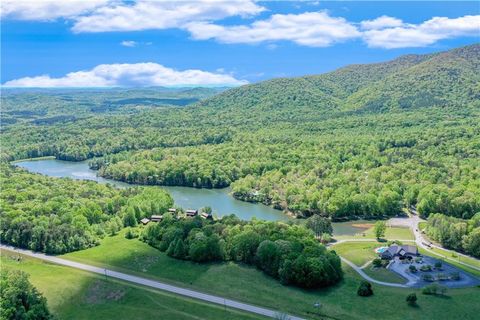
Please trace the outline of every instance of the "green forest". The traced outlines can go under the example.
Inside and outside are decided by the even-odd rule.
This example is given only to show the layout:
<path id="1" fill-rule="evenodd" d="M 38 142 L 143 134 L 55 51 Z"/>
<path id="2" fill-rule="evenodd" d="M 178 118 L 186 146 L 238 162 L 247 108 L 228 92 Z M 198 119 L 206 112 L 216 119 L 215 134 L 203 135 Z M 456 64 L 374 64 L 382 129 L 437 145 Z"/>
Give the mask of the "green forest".
<path id="1" fill-rule="evenodd" d="M 91 168 L 98 169 L 101 176 L 136 184 L 184 186 L 211 188 L 231 186 L 233 196 L 241 200 L 264 203 L 302 217 L 318 214 L 338 219 L 390 216 L 397 214 L 405 207 L 416 206 L 423 218 L 435 212 L 467 220 L 480 210 L 480 90 L 479 86 L 480 44 L 428 55 L 408 55 L 389 62 L 367 65 L 353 65 L 326 74 L 297 78 L 276 79 L 231 89 L 212 96 L 212 92 L 192 90 L 176 94 L 178 98 L 201 99 L 195 103 L 182 106 L 172 104 L 161 107 L 120 107 L 109 113 L 84 110 L 81 117 L 58 122 L 22 120 L 2 130 L 2 159 L 9 160 L 46 156 L 72 161 L 90 159 Z M 10 104 L 28 104 L 30 100 L 48 99 L 48 109 L 60 108 L 52 96 L 44 93 L 31 93 L 26 97 L 14 92 L 2 98 Z M 63 93 L 60 98 L 91 100 L 100 103 L 106 99 L 104 94 Z M 133 102 L 143 92 L 127 91 L 124 98 L 116 97 L 116 101 Z"/>
<path id="2" fill-rule="evenodd" d="M 231 187 L 232 195 L 241 200 L 266 204 L 300 217 L 320 215 L 339 220 L 361 217 L 372 218 L 393 216 L 414 205 L 423 218 L 437 213 L 467 221 L 480 211 L 480 74 L 480 44 L 433 54 L 404 56 L 392 61 L 367 65 L 352 65 L 326 74 L 296 78 L 282 78 L 230 89 L 132 89 L 104 91 L 35 91 L 9 90 L 2 97 L 2 116 L 9 119 L 1 132 L 2 162 L 45 156 L 74 161 L 89 159 L 90 165 L 102 176 L 134 184 L 184 186 L 211 188 Z M 172 203 L 167 195 L 148 194 L 148 189 L 117 190 L 112 187 L 36 176 L 2 164 L 2 241 L 46 252 L 64 252 L 93 246 L 98 238 L 130 220 L 162 211 L 158 208 L 129 204 L 141 195 L 163 208 Z"/>
<path id="3" fill-rule="evenodd" d="M 447 216 L 439 213 L 430 216 L 428 222 L 426 230 L 429 237 L 436 241 L 440 242 L 444 247 L 469 254 L 476 257 L 480 257 L 480 213 L 478 213 L 469 220 L 465 220 Z"/>
<path id="4" fill-rule="evenodd" d="M 51 254 L 57 254 L 84 249 L 97 245 L 100 238 L 108 235 L 114 235 L 127 224 L 132 214 L 139 220 L 152 214 L 165 212 L 173 203 L 171 196 L 162 190 L 153 190 L 146 188 L 134 188 L 120 189 L 90 181 L 80 181 L 64 178 L 53 178 L 29 173 L 24 170 L 5 165 L 1 165 L 0 183 L 3 189 L 0 195 L 0 242 Z"/>
<path id="5" fill-rule="evenodd" d="M 240 220 L 233 215 L 224 217 L 218 221 L 205 220 L 199 217 L 191 219 L 179 219 L 169 214 L 165 214 L 162 222 L 147 225 L 142 234 L 143 240 L 174 258 L 202 262 L 226 261 L 230 260 L 256 266 L 267 274 L 280 280 L 283 285 L 294 285 L 306 288 L 315 288 L 327 286 L 338 282 L 343 276 L 340 259 L 334 251 L 329 251 L 315 239 L 313 232 L 300 225 L 254 220 L 248 222 Z"/>

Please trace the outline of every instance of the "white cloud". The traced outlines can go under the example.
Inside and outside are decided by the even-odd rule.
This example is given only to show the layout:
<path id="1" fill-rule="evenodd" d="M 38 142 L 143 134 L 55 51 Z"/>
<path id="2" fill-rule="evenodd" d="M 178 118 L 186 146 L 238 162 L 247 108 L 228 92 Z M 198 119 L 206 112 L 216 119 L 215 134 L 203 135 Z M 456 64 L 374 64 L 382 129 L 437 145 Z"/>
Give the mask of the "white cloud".
<path id="1" fill-rule="evenodd" d="M 180 71 L 165 67 L 156 63 L 149 62 L 147 63 L 123 64 L 105 64 L 99 65 L 90 70 L 69 73 L 62 77 L 57 78 L 53 78 L 48 75 L 44 75 L 32 77 L 26 77 L 8 81 L 2 86 L 9 87 L 78 87 L 133 86 L 163 86 L 196 85 L 202 86 L 211 85 L 240 85 L 248 83 L 244 80 L 239 80 L 228 74 L 222 73 L 214 73 L 192 69 Z"/>
<path id="2" fill-rule="evenodd" d="M 138 44 L 137 43 L 136 41 L 125 40 L 120 43 L 122 46 L 129 47 L 134 47 Z"/>
<path id="3" fill-rule="evenodd" d="M 257 14 L 265 9 L 258 5 L 252 0 L 207 0 L 185 1 L 144 1 L 142 0 L 131 4 L 120 3 L 99 8 L 89 15 L 82 16 L 77 18 L 72 29 L 76 33 L 87 32 L 133 31 L 153 29 L 179 28 L 188 23 L 194 21 L 206 21 L 217 20 L 232 16 L 248 16 Z"/>
<path id="4" fill-rule="evenodd" d="M 106 4 L 110 1 L 108 0 L 29 0 L 1 0 L 1 17 L 19 20 L 37 20 L 44 21 L 53 20 L 59 18 L 70 18 L 90 12 L 96 8 Z"/>
<path id="5" fill-rule="evenodd" d="M 480 15 L 474 16 L 468 15 L 459 18 L 435 17 L 420 24 L 403 24 L 399 26 L 388 28 L 367 30 L 363 34 L 364 41 L 371 47 L 378 47 L 387 49 L 413 47 L 424 47 L 435 43 L 439 40 L 463 36 L 475 36 L 480 37 Z"/>
<path id="6" fill-rule="evenodd" d="M 300 14 L 277 14 L 273 15 L 267 20 L 256 21 L 248 26 L 241 25 L 235 26 L 225 26 L 213 24 L 205 22 L 195 22 L 191 23 L 186 26 L 191 33 L 193 38 L 199 40 L 213 39 L 225 43 L 258 43 L 268 41 L 278 41 L 285 40 L 294 42 L 301 45 L 316 47 L 323 47 L 331 45 L 334 43 L 356 38 L 361 35 L 357 28 L 343 18 L 333 17 L 329 16 L 327 12 L 308 12 Z"/>
<path id="7" fill-rule="evenodd" d="M 394 17 L 384 16 L 355 23 L 340 17 L 332 17 L 325 11 L 294 14 L 273 14 L 269 18 L 248 24 L 228 25 L 221 24 L 217 21 L 234 16 L 249 17 L 266 10 L 254 0 L 180 0 L 176 1 L 160 0 L 140 0 L 136 1 L 122 0 L 1 0 L 1 19 L 49 21 L 61 18 L 65 19 L 73 24 L 72 31 L 78 33 L 137 31 L 151 29 L 164 29 L 175 28 L 189 31 L 193 39 L 200 40 L 212 39 L 225 43 L 258 43 L 267 42 L 271 49 L 277 41 L 290 41 L 300 45 L 314 47 L 324 47 L 361 37 L 368 46 L 388 49 L 427 46 L 443 39 L 466 36 L 480 36 L 480 16 L 469 15 L 457 18 L 435 17 L 420 24 L 411 24 Z M 150 43 L 136 43 L 132 41 L 122 41 L 123 46 L 149 45 Z"/>
<path id="8" fill-rule="evenodd" d="M 374 29 L 374 30 L 387 28 L 390 27 L 398 27 L 403 25 L 403 21 L 399 19 L 392 17 L 386 16 L 384 15 L 372 20 L 366 20 L 361 22 L 360 24 L 362 28 L 362 29 L 369 30 Z"/>

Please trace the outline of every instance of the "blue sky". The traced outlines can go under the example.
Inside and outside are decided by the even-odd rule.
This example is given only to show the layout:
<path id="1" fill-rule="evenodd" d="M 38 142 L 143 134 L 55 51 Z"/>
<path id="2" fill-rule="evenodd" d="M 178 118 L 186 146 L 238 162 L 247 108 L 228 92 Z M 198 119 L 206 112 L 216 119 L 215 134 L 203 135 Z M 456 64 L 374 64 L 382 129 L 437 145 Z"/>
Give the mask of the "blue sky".
<path id="1" fill-rule="evenodd" d="M 326 1 L 308 2 L 230 2 L 201 3 L 144 1 L 123 3 L 119 1 L 95 0 L 65 4 L 58 1 L 45 0 L 45 5 L 6 0 L 2 4 L 1 43 L 1 83 L 12 86 L 67 86 L 156 85 L 239 84 L 264 80 L 268 78 L 323 73 L 349 64 L 385 61 L 407 53 L 428 53 L 479 42 L 480 14 L 480 2 L 384 2 L 380 1 L 368 2 Z M 131 11 L 125 14 L 125 8 Z"/>

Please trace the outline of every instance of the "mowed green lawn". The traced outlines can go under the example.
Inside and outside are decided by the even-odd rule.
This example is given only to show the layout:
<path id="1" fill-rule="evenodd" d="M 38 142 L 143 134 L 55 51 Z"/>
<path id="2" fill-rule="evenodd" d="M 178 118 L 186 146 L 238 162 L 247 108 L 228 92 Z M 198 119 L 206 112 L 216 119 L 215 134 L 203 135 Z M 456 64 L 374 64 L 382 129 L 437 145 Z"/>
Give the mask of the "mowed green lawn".
<path id="1" fill-rule="evenodd" d="M 386 229 L 385 236 L 382 238 L 389 240 L 414 240 L 414 236 L 412 232 L 409 228 L 405 227 L 387 227 Z M 349 239 L 376 239 L 374 232 L 374 228 L 372 227 L 363 232 L 355 235 L 350 235 L 334 236 L 334 238 L 338 240 Z"/>
<path id="2" fill-rule="evenodd" d="M 331 247 L 332 250 L 334 250 L 341 256 L 352 262 L 359 267 L 379 256 L 373 251 L 379 247 L 386 245 L 385 243 L 376 242 L 372 241 L 373 242 L 348 242 L 340 243 Z"/>
<path id="3" fill-rule="evenodd" d="M 477 259 L 469 257 L 462 256 L 462 255 L 445 250 L 437 248 L 430 249 L 434 252 L 444 255 L 446 257 L 454 259 L 458 261 L 466 263 L 473 266 L 478 267 L 480 268 L 480 261 Z"/>
<path id="4" fill-rule="evenodd" d="M 396 273 L 392 271 L 388 270 L 384 268 L 374 268 L 374 267 L 370 265 L 363 269 L 363 270 L 366 274 L 377 280 L 386 282 L 403 284 L 407 282 L 408 281 Z"/>
<path id="5" fill-rule="evenodd" d="M 101 276 L 75 269 L 48 263 L 36 259 L 23 257 L 19 262 L 11 258 L 19 255 L 3 251 L 1 259 L 2 267 L 22 270 L 30 274 L 30 280 L 37 289 L 45 295 L 50 309 L 58 319 L 100 319 L 104 320 L 137 319 L 235 319 L 264 319 L 263 317 L 245 313 L 215 305 L 208 304 L 198 301 L 139 286 L 132 285 L 110 279 L 106 280 Z"/>
<path id="6" fill-rule="evenodd" d="M 121 235 L 113 237 L 106 237 L 98 247 L 65 255 L 63 257 L 72 260 L 99 265 L 192 288 L 258 305 L 299 315 L 309 319 L 376 319 L 380 313 L 383 319 L 451 319 L 455 318 L 474 319 L 480 312 L 480 288 L 449 290 L 449 299 L 422 295 L 419 290 L 394 288 L 373 285 L 375 294 L 368 298 L 359 297 L 356 293 L 361 277 L 350 268 L 345 266 L 345 279 L 335 286 L 323 289 L 309 291 L 281 285 L 278 281 L 269 277 L 252 267 L 243 266 L 235 263 L 199 264 L 173 259 L 137 240 L 127 240 Z M 411 292 L 417 292 L 419 308 L 408 307 L 405 302 L 405 296 Z M 318 314 L 313 306 L 316 301 L 323 305 Z M 399 306 L 392 309 L 392 305 Z"/>

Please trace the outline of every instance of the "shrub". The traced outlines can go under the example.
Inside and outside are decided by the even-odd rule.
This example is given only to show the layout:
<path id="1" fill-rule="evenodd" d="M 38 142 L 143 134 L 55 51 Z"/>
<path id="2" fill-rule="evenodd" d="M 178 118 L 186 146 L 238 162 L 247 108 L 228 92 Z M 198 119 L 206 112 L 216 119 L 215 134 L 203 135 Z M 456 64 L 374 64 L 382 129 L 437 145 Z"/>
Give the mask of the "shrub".
<path id="1" fill-rule="evenodd" d="M 429 265 L 423 265 L 420 267 L 420 271 L 424 272 L 428 272 L 432 270 L 431 266 Z"/>
<path id="2" fill-rule="evenodd" d="M 138 237 L 138 233 L 134 230 L 132 228 L 128 228 L 125 234 L 125 238 L 128 239 L 133 239 Z"/>
<path id="3" fill-rule="evenodd" d="M 460 273 L 458 272 L 451 272 L 449 276 L 451 280 L 457 281 L 460 280 Z"/>
<path id="4" fill-rule="evenodd" d="M 449 279 L 449 276 L 447 274 L 443 273 L 439 273 L 438 275 L 437 273 L 437 280 L 442 281 L 444 281 Z"/>
<path id="5" fill-rule="evenodd" d="M 377 268 L 382 266 L 382 260 L 379 258 L 375 258 L 372 263 L 374 267 L 378 267 Z"/>
<path id="6" fill-rule="evenodd" d="M 400 241 L 398 240 L 389 240 L 391 241 L 387 241 L 387 246 L 389 246 L 393 244 L 402 245 L 404 244 Z"/>
<path id="7" fill-rule="evenodd" d="M 326 233 L 323 233 L 321 236 L 320 240 L 323 244 L 327 244 L 327 243 L 331 242 L 332 238 L 330 234 Z"/>
<path id="8" fill-rule="evenodd" d="M 422 278 L 422 280 L 429 282 L 430 282 L 434 281 L 434 279 L 432 275 L 430 274 L 423 274 L 421 278 Z"/>
<path id="9" fill-rule="evenodd" d="M 417 298 L 416 293 L 409 293 L 411 294 L 407 295 L 406 300 L 407 303 L 412 306 L 415 305 L 416 305 Z"/>
<path id="10" fill-rule="evenodd" d="M 408 269 L 410 272 L 415 273 L 417 272 L 417 268 L 413 265 L 410 265 Z"/>
<path id="11" fill-rule="evenodd" d="M 443 286 L 434 283 L 427 286 L 422 289 L 422 293 L 428 295 L 443 295 L 447 292 L 447 288 Z"/>
<path id="12" fill-rule="evenodd" d="M 365 297 L 373 295 L 373 292 L 372 287 L 370 283 L 366 281 L 362 281 L 357 291 L 357 295 Z"/>
<path id="13" fill-rule="evenodd" d="M 416 263 L 422 263 L 422 258 L 420 257 L 416 257 L 415 260 Z"/>
<path id="14" fill-rule="evenodd" d="M 434 265 L 435 269 L 440 270 L 442 269 L 442 265 L 443 265 L 441 261 L 436 261 Z"/>

